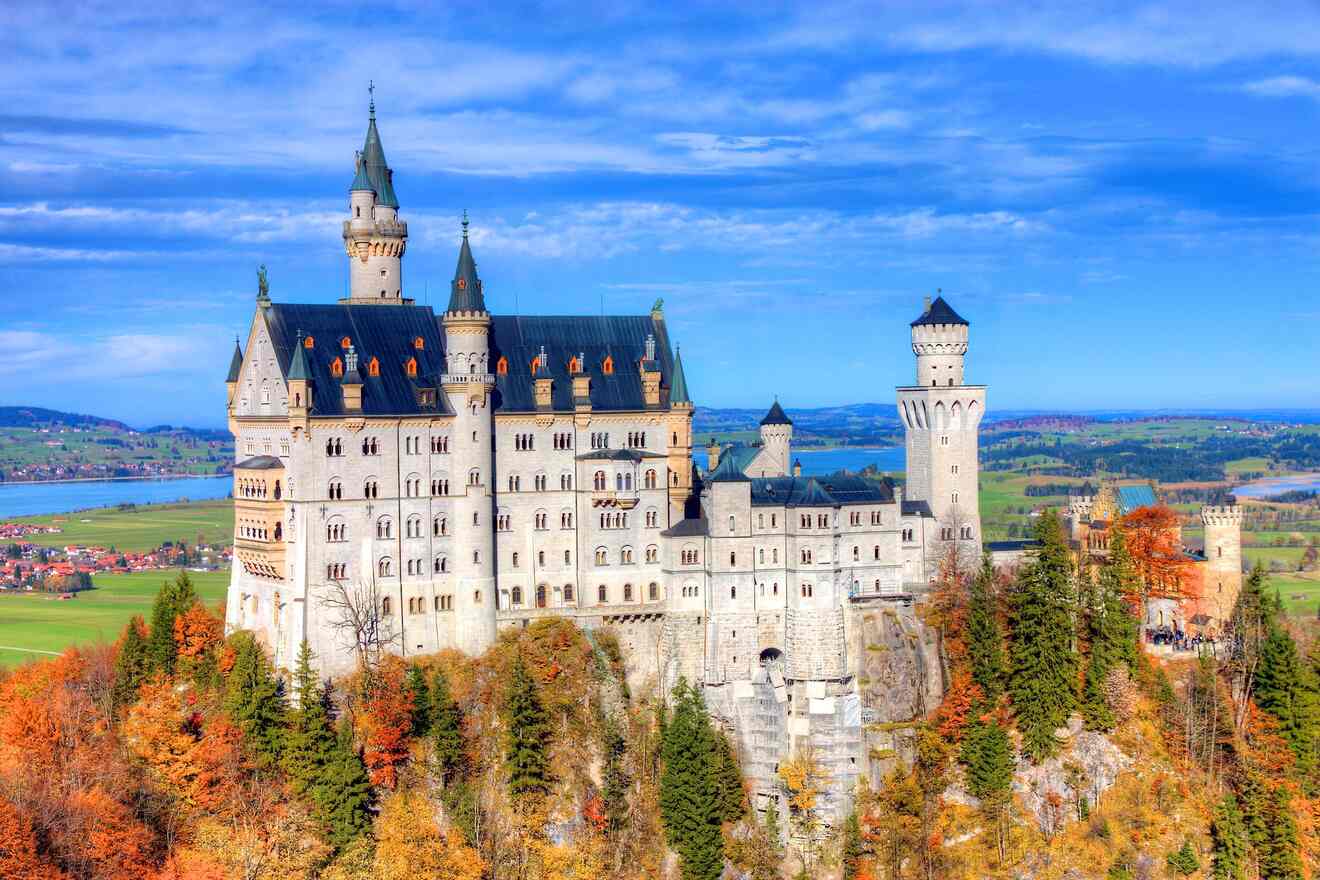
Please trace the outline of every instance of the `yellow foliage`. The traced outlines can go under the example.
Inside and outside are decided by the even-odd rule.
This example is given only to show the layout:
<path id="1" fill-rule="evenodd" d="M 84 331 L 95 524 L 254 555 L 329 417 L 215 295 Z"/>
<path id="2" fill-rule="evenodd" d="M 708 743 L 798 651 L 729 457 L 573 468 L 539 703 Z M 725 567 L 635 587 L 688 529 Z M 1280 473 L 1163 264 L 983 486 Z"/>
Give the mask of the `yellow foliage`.
<path id="1" fill-rule="evenodd" d="M 383 803 L 376 821 L 376 847 L 373 880 L 416 880 L 423 877 L 433 880 L 481 880 L 484 864 L 477 852 L 456 839 L 447 839 L 436 821 L 434 805 L 422 794 L 411 790 L 398 790 L 389 795 Z"/>
<path id="2" fill-rule="evenodd" d="M 827 775 L 810 750 L 804 750 L 796 756 L 780 765 L 779 776 L 790 793 L 790 806 L 794 811 L 806 813 L 815 808 L 820 792 L 827 782 Z"/>

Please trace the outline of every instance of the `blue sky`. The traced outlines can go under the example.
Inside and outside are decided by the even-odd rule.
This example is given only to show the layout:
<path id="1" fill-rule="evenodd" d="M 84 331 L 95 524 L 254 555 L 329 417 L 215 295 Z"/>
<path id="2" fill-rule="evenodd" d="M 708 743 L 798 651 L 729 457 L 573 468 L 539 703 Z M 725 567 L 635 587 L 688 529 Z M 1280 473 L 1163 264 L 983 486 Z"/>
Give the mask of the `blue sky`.
<path id="1" fill-rule="evenodd" d="M 366 83 L 374 78 L 381 133 L 411 237 L 404 267 L 405 294 L 443 305 L 464 207 L 492 310 L 544 313 L 643 312 L 661 296 L 699 405 L 764 406 L 775 393 L 790 407 L 888 400 L 913 372 L 906 326 L 937 287 L 973 325 L 968 380 L 989 383 L 991 408 L 1320 407 L 1320 125 L 1320 6 L 1313 2 L 1243 4 L 692 4 L 341 4 L 308 15 L 299 4 L 192 3 L 193 16 L 160 17 L 158 3 L 9 4 L 0 20 L 0 355 L 8 368 L 0 403 L 48 405 L 151 423 L 221 424 L 228 350 L 250 321 L 257 263 L 268 265 L 274 299 L 328 302 L 343 294 L 347 267 L 338 230 L 366 120 Z"/>

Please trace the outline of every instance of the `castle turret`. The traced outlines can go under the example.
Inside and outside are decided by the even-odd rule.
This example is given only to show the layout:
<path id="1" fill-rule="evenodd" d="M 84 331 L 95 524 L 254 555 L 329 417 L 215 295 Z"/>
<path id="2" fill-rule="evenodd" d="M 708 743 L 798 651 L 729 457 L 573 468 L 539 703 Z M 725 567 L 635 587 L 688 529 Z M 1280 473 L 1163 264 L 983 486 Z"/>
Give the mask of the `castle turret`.
<path id="1" fill-rule="evenodd" d="M 758 473 L 763 476 L 788 476 L 790 465 L 790 452 L 793 424 L 776 399 L 765 417 L 760 421 L 759 432 L 763 451 L 756 459 Z"/>
<path id="2" fill-rule="evenodd" d="M 356 156 L 354 179 L 350 187 L 350 218 L 343 223 L 343 236 L 350 265 L 350 295 L 341 302 L 357 304 L 396 304 L 412 302 L 402 296 L 401 261 L 407 244 L 407 224 L 398 219 L 398 203 L 392 183 L 392 171 L 387 164 L 376 123 L 374 97 L 369 106 L 369 124 L 363 148 Z"/>
<path id="3" fill-rule="evenodd" d="M 968 348 L 969 323 L 955 312 L 941 296 L 932 302 L 927 297 L 922 314 L 911 323 L 911 345 L 916 358 L 916 385 L 898 388 L 899 414 L 906 428 L 906 498 L 927 503 L 937 521 L 936 528 L 929 530 L 936 545 L 927 549 L 937 551 L 941 543 L 955 540 L 971 548 L 980 546 L 981 534 L 978 505 L 977 458 L 979 424 L 985 408 L 985 386 L 964 385 L 964 357 Z"/>
<path id="4" fill-rule="evenodd" d="M 1202 611 L 1216 619 L 1213 625 L 1219 632 L 1228 624 L 1242 585 L 1241 529 L 1242 521 L 1242 508 L 1236 505 L 1208 506 L 1201 508 L 1201 519 L 1204 530 L 1205 575 L 1202 580 Z"/>
<path id="5" fill-rule="evenodd" d="M 489 365 L 489 334 L 491 323 L 468 237 L 466 214 L 462 223 L 462 240 L 449 303 L 441 321 L 446 337 L 446 369 L 440 380 L 454 415 L 451 451 L 457 495 L 453 508 L 457 525 L 453 548 L 457 647 L 471 655 L 481 654 L 495 641 L 497 601 L 495 581 L 493 435 L 492 393 L 496 382 Z"/>
<path id="6" fill-rule="evenodd" d="M 676 348 L 669 392 L 670 413 L 668 419 L 671 437 L 668 451 L 670 522 L 678 522 L 684 518 L 693 490 L 692 439 L 692 424 L 694 407 L 688 389 L 680 352 Z M 653 313 L 653 320 L 657 319 L 658 308 Z"/>
<path id="7" fill-rule="evenodd" d="M 289 393 L 288 410 L 290 424 L 295 432 L 300 429 L 306 431 L 308 427 L 308 418 L 313 404 L 310 367 L 306 361 L 304 335 L 299 333 L 291 359 L 287 379 Z"/>

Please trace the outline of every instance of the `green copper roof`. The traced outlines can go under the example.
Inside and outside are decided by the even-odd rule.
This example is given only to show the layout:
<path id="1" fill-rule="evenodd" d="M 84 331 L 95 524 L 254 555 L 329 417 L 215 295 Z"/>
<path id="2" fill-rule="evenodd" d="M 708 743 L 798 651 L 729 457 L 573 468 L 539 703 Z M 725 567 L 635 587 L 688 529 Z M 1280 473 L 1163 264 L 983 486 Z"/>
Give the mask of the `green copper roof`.
<path id="1" fill-rule="evenodd" d="M 474 259 L 471 252 L 468 236 L 468 221 L 465 214 L 462 223 L 463 230 L 462 239 L 455 275 L 451 285 L 451 296 L 447 310 L 451 312 L 468 311 L 486 312 L 486 306 Z"/>
<path id="2" fill-rule="evenodd" d="M 670 393 L 670 403 L 691 403 L 679 351 L 675 350 L 674 367 Z"/>
<path id="3" fill-rule="evenodd" d="M 727 454 L 722 456 L 715 469 L 709 477 L 710 482 L 751 482 L 750 478 L 746 476 L 734 455 Z"/>
<path id="4" fill-rule="evenodd" d="M 365 164 L 359 155 L 356 164 L 357 170 L 352 184 L 350 188 L 350 192 L 357 191 L 376 191 L 367 174 Z"/>
<path id="5" fill-rule="evenodd" d="M 229 382 L 238 382 L 243 360 L 242 352 L 236 337 L 234 350 L 226 381 Z"/>
<path id="6" fill-rule="evenodd" d="M 369 121 L 369 125 L 360 160 L 360 167 L 364 168 L 370 187 L 377 193 L 377 205 L 398 208 L 398 201 L 392 186 L 392 173 L 387 164 L 376 123 L 373 105 Z M 354 189 L 359 189 L 355 178 Z"/>
<path id="7" fill-rule="evenodd" d="M 1158 501 L 1152 486 L 1148 484 L 1138 485 L 1121 486 L 1117 487 L 1117 493 L 1120 513 L 1124 515 L 1141 507 L 1149 507 L 1158 505 Z"/>
<path id="8" fill-rule="evenodd" d="M 302 335 L 300 333 L 291 359 L 287 380 L 301 380 L 305 381 L 310 379 L 310 372 L 306 359 Z"/>

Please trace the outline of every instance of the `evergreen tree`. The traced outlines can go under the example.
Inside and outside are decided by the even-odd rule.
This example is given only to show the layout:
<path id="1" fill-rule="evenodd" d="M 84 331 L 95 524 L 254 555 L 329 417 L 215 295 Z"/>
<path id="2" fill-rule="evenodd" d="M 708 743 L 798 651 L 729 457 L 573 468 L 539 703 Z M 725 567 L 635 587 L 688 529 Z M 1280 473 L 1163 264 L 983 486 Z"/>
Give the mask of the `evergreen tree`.
<path id="1" fill-rule="evenodd" d="M 1111 556 L 1101 568 L 1095 589 L 1090 592 L 1091 599 L 1086 620 L 1087 639 L 1090 649 L 1083 688 L 1081 708 L 1088 730 L 1111 731 L 1117 722 L 1106 700 L 1105 682 L 1110 671 L 1123 663 L 1133 663 L 1136 649 L 1136 621 L 1129 613 L 1123 601 L 1124 594 L 1133 588 L 1135 580 L 1121 530 L 1115 530 L 1110 544 Z"/>
<path id="2" fill-rule="evenodd" d="M 861 859 L 864 853 L 863 843 L 861 835 L 860 823 L 855 810 L 847 818 L 843 831 L 842 858 L 842 880 L 855 880 L 859 876 Z"/>
<path id="3" fill-rule="evenodd" d="M 742 817 L 745 811 L 746 797 L 741 774 L 731 743 L 726 735 L 712 730 L 713 743 L 711 772 L 718 792 L 720 817 L 723 821 L 732 822 Z"/>
<path id="4" fill-rule="evenodd" d="M 780 820 L 775 801 L 771 799 L 767 803 L 763 824 L 764 833 L 768 844 L 772 849 L 776 863 L 783 858 L 782 844 L 780 836 Z"/>
<path id="5" fill-rule="evenodd" d="M 139 690 L 148 673 L 147 646 L 143 631 L 143 623 L 140 616 L 134 616 L 126 626 L 115 657 L 114 678 L 111 695 L 114 711 L 119 711 L 136 701 Z"/>
<path id="6" fill-rule="evenodd" d="M 996 722 L 975 725 L 967 731 L 964 741 L 962 758 L 967 767 L 966 778 L 969 791 L 980 800 L 981 811 L 994 830 L 1001 863 L 1005 856 L 1006 823 L 1012 801 L 1012 780 L 1015 764 L 1012 746 L 1006 730 Z"/>
<path id="7" fill-rule="evenodd" d="M 510 775 L 509 792 L 516 800 L 530 795 L 546 795 L 550 788 L 550 773 L 545 749 L 548 735 L 547 721 L 536 687 L 520 655 L 512 668 L 504 708 L 507 725 L 505 763 Z"/>
<path id="8" fill-rule="evenodd" d="M 1166 863 L 1171 873 L 1181 876 L 1189 876 L 1199 870 L 1200 864 L 1191 846 L 1190 840 L 1185 839 L 1181 848 L 1166 857 Z"/>
<path id="9" fill-rule="evenodd" d="M 353 747 L 351 726 L 344 722 L 335 738 L 320 782 L 313 791 L 319 815 L 329 828 L 329 840 L 341 849 L 370 830 L 371 783 L 359 752 Z"/>
<path id="10" fill-rule="evenodd" d="M 683 880 L 716 880 L 722 873 L 724 857 L 719 791 L 711 771 L 713 738 L 709 729 L 709 720 L 699 693 L 681 679 L 673 692 L 674 708 L 665 725 L 662 744 L 661 809 L 667 842 L 680 855 Z"/>
<path id="11" fill-rule="evenodd" d="M 995 705 L 1003 691 L 1005 661 L 1002 636 L 999 623 L 995 584 L 995 573 L 989 554 L 983 558 L 982 566 L 971 584 L 966 628 L 968 656 L 973 680 L 982 689 L 987 705 Z"/>
<path id="12" fill-rule="evenodd" d="M 424 670 L 418 664 L 411 664 L 408 669 L 406 680 L 406 687 L 412 695 L 412 736 L 419 737 L 426 735 L 429 731 L 431 715 L 431 697 Z"/>
<path id="13" fill-rule="evenodd" d="M 1254 697 L 1258 706 L 1278 720 L 1281 734 L 1287 741 L 1297 760 L 1296 769 L 1299 777 L 1307 782 L 1315 769 L 1315 737 L 1320 714 L 1317 710 L 1316 688 L 1309 671 L 1302 663 L 1295 643 L 1286 630 L 1276 623 L 1262 645 L 1254 689 Z"/>
<path id="14" fill-rule="evenodd" d="M 1232 793 L 1225 796 L 1216 807 L 1211 827 L 1213 846 L 1213 880 L 1245 880 L 1245 869 L 1248 843 L 1247 833 L 1242 814 Z"/>
<path id="15" fill-rule="evenodd" d="M 1009 688 L 1022 741 L 1023 752 L 1036 763 L 1055 753 L 1059 746 L 1053 732 L 1065 724 L 1076 703 L 1075 688 L 1077 659 L 1073 649 L 1073 589 L 1072 558 L 1056 516 L 1049 515 L 1040 517 L 1035 535 L 1041 546 L 1036 556 L 1022 569 L 1017 581 L 1013 604 L 1014 617 Z"/>
<path id="16" fill-rule="evenodd" d="M 464 759 L 464 745 L 462 733 L 462 717 L 459 707 L 452 697 L 448 680 L 443 670 L 436 669 L 430 689 L 430 718 L 428 724 L 434 748 L 435 757 L 439 770 L 447 777 L 462 766 Z"/>
<path id="17" fill-rule="evenodd" d="M 235 661 L 226 681 L 224 707 L 231 719 L 242 729 L 248 744 L 263 761 L 274 761 L 278 759 L 283 741 L 283 727 L 286 710 L 282 686 L 274 675 L 269 661 L 260 645 L 250 633 L 241 631 L 235 634 L 231 643 L 235 650 Z"/>
<path id="18" fill-rule="evenodd" d="M 178 652 L 174 631 L 175 618 L 187 611 L 197 600 L 196 594 L 187 572 L 181 570 L 174 580 L 163 583 L 153 603 L 146 653 L 149 673 L 173 674 Z"/>
<path id="19" fill-rule="evenodd" d="M 630 782 L 623 763 L 626 752 L 626 742 L 616 722 L 610 722 L 606 727 L 604 738 L 605 762 L 603 772 L 603 782 L 601 794 L 610 833 L 615 834 L 627 824 L 628 808 L 627 794 Z"/>
<path id="20" fill-rule="evenodd" d="M 1303 871 L 1298 849 L 1298 832 L 1286 786 L 1278 785 L 1267 796 L 1267 810 L 1268 832 L 1263 846 L 1256 851 L 1261 877 L 1271 880 L 1302 880 Z"/>
<path id="21" fill-rule="evenodd" d="M 335 737 L 330 722 L 325 693 L 312 668 L 313 654 L 305 639 L 300 648 L 294 675 L 297 699 L 295 706 L 289 714 L 289 727 L 285 734 L 281 763 L 290 779 L 291 786 L 298 795 L 306 794 L 313 789 L 332 757 Z"/>
<path id="22" fill-rule="evenodd" d="M 1259 861 L 1268 844 L 1270 833 L 1270 792 L 1260 774 L 1248 771 L 1242 778 L 1239 784 L 1239 800 L 1247 839 L 1254 854 Z"/>

